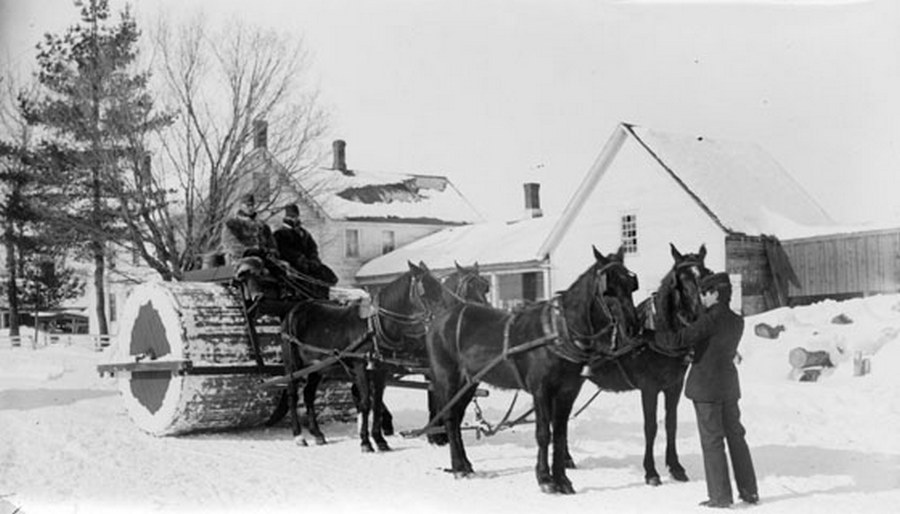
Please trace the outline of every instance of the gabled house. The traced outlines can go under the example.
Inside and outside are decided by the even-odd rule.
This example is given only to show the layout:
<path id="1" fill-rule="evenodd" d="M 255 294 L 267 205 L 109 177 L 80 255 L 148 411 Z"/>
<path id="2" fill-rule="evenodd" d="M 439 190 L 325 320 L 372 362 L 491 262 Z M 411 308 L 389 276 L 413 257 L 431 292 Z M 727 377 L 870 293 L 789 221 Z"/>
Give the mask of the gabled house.
<path id="1" fill-rule="evenodd" d="M 547 255 L 540 251 L 557 218 L 543 217 L 539 206 L 538 183 L 525 184 L 526 208 L 525 218 L 508 222 L 490 222 L 444 229 L 363 264 L 355 277 L 360 285 L 372 288 L 391 281 L 407 269 L 407 261 L 415 262 L 424 261 L 432 272 L 440 276 L 452 272 L 456 265 L 469 266 L 477 263 L 481 274 L 491 279 L 491 304 L 504 308 L 511 308 L 525 301 L 546 299 L 553 291 L 548 291 L 551 267 Z"/>
<path id="2" fill-rule="evenodd" d="M 339 140 L 333 142 L 333 159 L 331 167 L 317 167 L 306 172 L 297 182 L 289 184 L 268 183 L 271 177 L 282 176 L 272 168 L 280 165 L 265 145 L 266 137 L 258 132 L 255 138 L 255 148 L 240 163 L 254 179 L 255 191 L 269 192 L 275 199 L 271 202 L 277 209 L 288 203 L 297 203 L 303 225 L 317 241 L 321 260 L 332 268 L 338 276 L 340 285 L 355 285 L 357 271 L 363 263 L 444 228 L 480 222 L 484 219 L 445 176 L 381 172 L 349 168 L 346 157 L 346 142 Z M 283 212 L 271 212 L 270 225 L 274 229 L 278 228 Z M 256 123 L 256 131 L 266 131 L 265 123 Z"/>
<path id="3" fill-rule="evenodd" d="M 779 227 L 786 222 L 808 226 L 832 224 L 830 217 L 777 162 L 755 145 L 661 132 L 623 123 L 616 127 L 565 208 L 545 233 L 529 232 L 529 237 L 540 239 L 539 247 L 529 249 L 530 258 L 541 268 L 541 289 L 545 295 L 566 288 L 592 262 L 591 244 L 606 253 L 625 246 L 627 267 L 639 275 L 641 288 L 635 295 L 636 302 L 653 292 L 671 265 L 670 242 L 684 253 L 695 252 L 703 244 L 707 249 L 706 266 L 731 273 L 735 290 L 732 307 L 749 315 L 785 303 L 787 287 L 779 277 L 785 276 L 770 256 L 781 254 L 777 239 Z M 366 265 L 359 273 L 360 281 L 402 270 L 394 256 L 384 256 Z M 464 244 L 456 240 L 454 244 L 430 249 L 429 255 L 465 255 Z M 409 260 L 419 261 L 412 252 L 450 235 L 440 234 L 401 250 Z M 478 245 L 485 254 L 507 243 L 505 238 L 496 234 Z M 505 229 L 511 238 L 516 228 L 514 223 Z M 474 235 L 479 228 L 471 227 L 465 232 Z M 503 267 L 502 262 L 490 262 L 491 267 Z M 433 267 L 445 267 L 443 260 Z"/>

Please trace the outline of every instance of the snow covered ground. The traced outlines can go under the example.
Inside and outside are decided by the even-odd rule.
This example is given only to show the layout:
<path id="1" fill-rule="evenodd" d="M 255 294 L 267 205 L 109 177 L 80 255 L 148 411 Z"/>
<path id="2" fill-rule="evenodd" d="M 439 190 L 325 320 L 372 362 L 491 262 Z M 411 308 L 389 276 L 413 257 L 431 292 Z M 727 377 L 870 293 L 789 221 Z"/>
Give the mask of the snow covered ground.
<path id="1" fill-rule="evenodd" d="M 701 512 L 696 503 L 706 497 L 697 432 L 689 400 L 680 405 L 678 443 L 682 461 L 692 480 L 681 484 L 665 478 L 662 487 L 644 486 L 642 465 L 643 437 L 638 393 L 603 394 L 570 424 L 570 444 L 579 468 L 569 473 L 579 494 L 551 497 L 540 492 L 534 479 L 535 445 L 530 424 L 485 439 L 466 435 L 470 458 L 480 475 L 459 481 L 441 470 L 450 463 L 447 448 L 431 447 L 424 441 L 390 437 L 394 452 L 361 455 L 353 424 L 331 424 L 324 426 L 330 445 L 303 448 L 293 445 L 287 425 L 239 432 L 160 438 L 144 434 L 129 420 L 112 379 L 99 377 L 94 367 L 106 357 L 85 345 L 54 345 L 37 349 L 0 347 L 0 514 L 79 513 L 136 512 L 193 513 L 256 512 L 402 513 Z M 762 513 L 896 512 L 900 503 L 900 350 L 900 295 L 890 295 L 774 311 L 748 318 L 740 370 L 744 396 L 741 405 L 760 484 L 761 502 L 752 511 Z M 815 383 L 791 380 L 788 352 L 797 347 L 828 350 L 838 367 Z M 425 422 L 424 392 L 391 388 L 387 400 L 401 429 L 416 428 Z M 480 403 L 488 419 L 499 420 L 512 394 L 494 390 Z M 783 324 L 787 329 L 775 340 L 754 336 L 753 327 L 758 323 Z M 856 350 L 871 355 L 871 374 L 853 376 L 853 356 Z M 594 393 L 594 386 L 586 384 L 577 407 Z M 854 321 L 844 326 L 830 321 L 842 313 Z M 663 470 L 661 433 L 657 443 L 657 466 Z"/>

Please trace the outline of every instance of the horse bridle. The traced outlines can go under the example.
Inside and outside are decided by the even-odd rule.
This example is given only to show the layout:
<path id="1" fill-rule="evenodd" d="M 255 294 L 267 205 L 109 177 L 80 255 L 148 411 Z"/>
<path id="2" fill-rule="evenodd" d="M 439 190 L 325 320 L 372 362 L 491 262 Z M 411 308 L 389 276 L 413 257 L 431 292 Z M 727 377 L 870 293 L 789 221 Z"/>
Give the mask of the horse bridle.
<path id="1" fill-rule="evenodd" d="M 425 291 L 421 276 L 411 276 L 407 297 L 411 304 L 419 308 L 418 312 L 411 314 L 400 313 L 386 308 L 380 304 L 380 294 L 376 296 L 374 301 L 375 315 L 370 318 L 371 328 L 377 336 L 375 340 L 376 353 L 378 351 L 379 341 L 383 342 L 385 347 L 393 351 L 399 350 L 400 342 L 389 337 L 384 329 L 382 317 L 404 326 L 412 326 L 420 329 L 413 333 L 401 332 L 402 336 L 417 338 L 424 336 L 434 318 L 434 313 L 421 298 Z"/>
<path id="2" fill-rule="evenodd" d="M 678 304 L 683 307 L 683 296 L 682 292 L 683 286 L 683 281 L 681 275 L 677 271 L 685 269 L 689 269 L 698 288 L 699 286 L 699 280 L 702 274 L 701 272 L 702 262 L 692 259 L 686 259 L 678 263 L 673 268 L 674 276 L 676 284 L 676 294 L 678 294 Z M 683 326 L 688 326 L 691 320 L 686 320 L 680 310 L 674 315 Z M 696 312 L 692 312 L 695 316 Z M 689 309 L 693 311 L 694 309 Z"/>
<path id="3" fill-rule="evenodd" d="M 456 298 L 464 301 L 468 301 L 466 298 L 469 285 L 474 281 L 477 281 L 486 283 L 489 290 L 490 286 L 489 282 L 476 272 L 466 272 L 459 280 L 455 289 L 451 291 Z M 447 277 L 441 281 L 441 284 L 446 287 Z M 481 299 L 486 301 L 486 297 Z"/>
<path id="4" fill-rule="evenodd" d="M 569 354 L 570 360 L 575 360 L 577 355 L 577 361 L 589 361 L 594 353 L 602 353 L 610 355 L 619 353 L 619 346 L 618 342 L 629 337 L 619 327 L 622 322 L 612 311 L 607 303 L 606 295 L 607 283 L 605 274 L 613 267 L 619 267 L 625 270 L 629 276 L 633 275 L 621 262 L 613 261 L 602 266 L 594 272 L 594 278 L 599 277 L 599 283 L 594 286 L 594 293 L 591 297 L 591 304 L 600 301 L 600 310 L 609 321 L 607 326 L 598 331 L 594 327 L 589 315 L 588 322 L 589 334 L 582 334 L 570 328 L 565 316 L 565 311 L 558 307 L 563 312 L 556 317 L 562 320 L 563 328 L 559 332 L 571 336 L 561 338 L 565 346 L 567 342 L 575 347 L 564 350 L 564 353 Z M 610 349 L 598 348 L 594 343 L 610 332 L 612 332 L 610 339 Z M 553 299 L 558 302 L 559 296 Z M 587 344 L 579 343 L 586 340 Z"/>

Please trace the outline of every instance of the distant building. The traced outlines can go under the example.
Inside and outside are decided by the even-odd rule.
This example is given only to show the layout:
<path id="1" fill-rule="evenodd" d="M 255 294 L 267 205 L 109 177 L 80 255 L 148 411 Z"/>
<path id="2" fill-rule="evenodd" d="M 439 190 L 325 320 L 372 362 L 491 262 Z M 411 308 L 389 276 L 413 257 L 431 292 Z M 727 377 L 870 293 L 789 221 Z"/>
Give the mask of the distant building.
<path id="1" fill-rule="evenodd" d="M 477 259 L 500 287 L 495 303 L 502 305 L 515 302 L 502 282 L 505 273 L 516 272 L 524 300 L 537 289 L 539 299 L 569 286 L 592 261 L 591 244 L 604 253 L 615 252 L 621 244 L 626 250 L 626 265 L 640 277 L 641 288 L 634 297 L 639 301 L 656 289 L 673 262 L 668 244 L 673 243 L 682 253 L 692 253 L 705 244 L 708 252 L 705 264 L 713 270 L 724 270 L 732 275 L 735 288 L 734 307 L 750 315 L 787 302 L 787 285 L 783 283 L 783 271 L 771 256 L 780 252 L 777 239 L 779 227 L 787 222 L 807 226 L 822 226 L 834 223 L 824 210 L 769 156 L 756 145 L 660 132 L 622 123 L 617 126 L 561 214 L 552 220 L 531 219 L 503 225 L 486 225 L 447 230 L 368 263 L 357 275 L 360 282 L 383 280 L 402 271 L 407 259 L 416 262 L 420 259 L 436 268 L 445 268 L 455 259 L 465 266 Z"/>
<path id="2" fill-rule="evenodd" d="M 254 177 L 253 191 L 270 191 L 269 203 L 279 208 L 288 203 L 297 203 L 303 225 L 317 239 L 321 260 L 334 270 L 342 285 L 355 285 L 357 271 L 364 263 L 444 228 L 480 222 L 484 219 L 445 176 L 380 172 L 355 169 L 348 166 L 345 141 L 334 141 L 332 166 L 312 168 L 293 184 L 278 184 L 274 177 L 283 176 L 279 171 L 280 165 L 265 144 L 267 138 L 259 132 L 268 130 L 265 123 L 258 123 L 255 148 L 241 161 L 242 174 Z M 270 212 L 270 227 L 278 229 L 283 211 Z"/>

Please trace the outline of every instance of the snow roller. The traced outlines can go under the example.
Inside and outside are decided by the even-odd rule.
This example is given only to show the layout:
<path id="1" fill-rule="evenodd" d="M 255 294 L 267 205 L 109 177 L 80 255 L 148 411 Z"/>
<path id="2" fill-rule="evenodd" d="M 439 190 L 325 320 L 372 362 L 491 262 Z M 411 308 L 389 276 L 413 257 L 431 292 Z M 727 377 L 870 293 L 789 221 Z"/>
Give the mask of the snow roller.
<path id="1" fill-rule="evenodd" d="M 259 387 L 269 376 L 284 374 L 281 357 L 279 318 L 272 316 L 249 316 L 239 289 L 222 282 L 161 282 L 143 284 L 135 288 L 125 303 L 120 321 L 117 342 L 110 349 L 109 363 L 98 366 L 99 373 L 115 375 L 129 415 L 142 430 L 154 435 L 177 435 L 191 432 L 256 427 L 271 421 L 277 409 L 283 390 Z"/>

